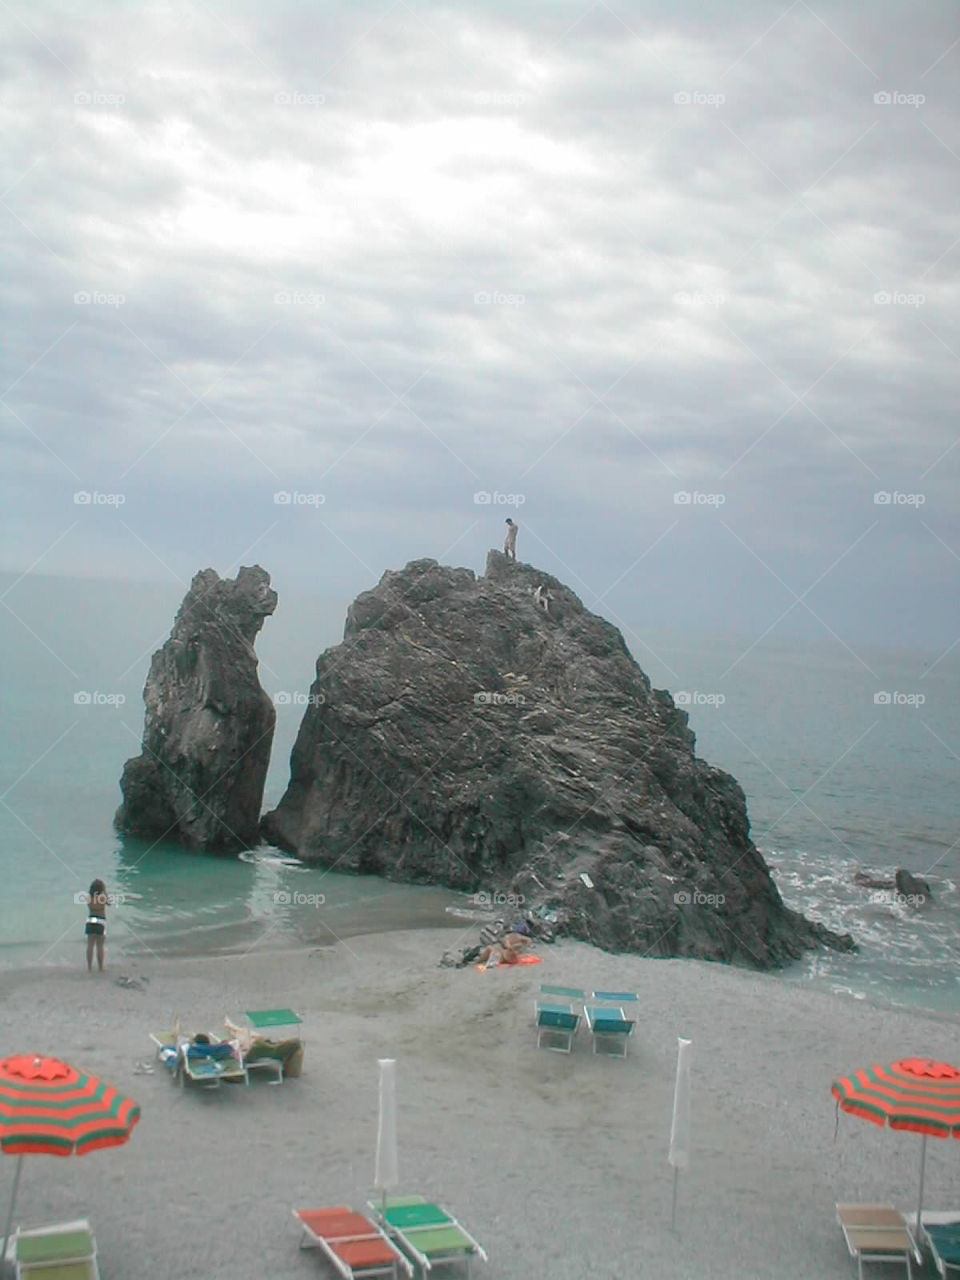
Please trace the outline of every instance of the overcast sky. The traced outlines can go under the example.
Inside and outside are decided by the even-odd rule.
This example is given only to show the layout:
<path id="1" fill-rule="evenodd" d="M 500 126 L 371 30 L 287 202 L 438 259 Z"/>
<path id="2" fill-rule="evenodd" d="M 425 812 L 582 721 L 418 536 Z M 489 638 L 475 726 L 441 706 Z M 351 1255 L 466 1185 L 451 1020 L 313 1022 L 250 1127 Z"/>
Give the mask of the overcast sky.
<path id="1" fill-rule="evenodd" d="M 549 569 L 615 622 L 821 638 L 840 647 L 890 641 L 944 653 L 960 636 L 957 377 L 960 12 L 953 0 L 918 3 L 511 3 L 325 3 L 61 4 L 35 0 L 3 6 L 2 224 L 7 338 L 3 344 L 4 570 L 186 583 L 197 569 L 261 562 L 279 590 L 347 598 L 422 555 L 480 570 L 509 513 L 520 522 L 519 557 Z"/>

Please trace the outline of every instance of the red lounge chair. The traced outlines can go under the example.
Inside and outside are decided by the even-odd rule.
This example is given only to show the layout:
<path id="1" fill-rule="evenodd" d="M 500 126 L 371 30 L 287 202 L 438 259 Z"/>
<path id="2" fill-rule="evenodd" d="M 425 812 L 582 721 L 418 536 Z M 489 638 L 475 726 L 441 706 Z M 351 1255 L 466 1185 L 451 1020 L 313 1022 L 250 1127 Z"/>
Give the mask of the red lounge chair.
<path id="1" fill-rule="evenodd" d="M 399 1267 L 409 1276 L 414 1275 L 410 1263 L 393 1245 L 382 1230 L 367 1217 L 343 1205 L 338 1207 L 293 1211 L 303 1229 L 300 1248 L 320 1247 L 344 1280 L 377 1276 L 389 1276 L 399 1280 Z"/>

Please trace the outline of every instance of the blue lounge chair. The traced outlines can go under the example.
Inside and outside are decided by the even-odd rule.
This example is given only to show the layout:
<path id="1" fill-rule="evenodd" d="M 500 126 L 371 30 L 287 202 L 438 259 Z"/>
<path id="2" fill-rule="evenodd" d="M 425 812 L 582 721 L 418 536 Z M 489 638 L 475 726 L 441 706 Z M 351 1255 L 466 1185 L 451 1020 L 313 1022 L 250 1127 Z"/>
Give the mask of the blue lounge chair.
<path id="1" fill-rule="evenodd" d="M 635 1028 L 635 1020 L 627 1018 L 622 1007 L 607 1007 L 587 1004 L 584 1011 L 588 1028 L 593 1036 L 593 1051 L 597 1054 L 598 1044 L 601 1040 L 609 1043 L 612 1049 L 610 1056 L 627 1058 L 627 1042 Z"/>
<path id="2" fill-rule="evenodd" d="M 575 1011 L 571 1002 L 547 1001 L 538 999 L 535 1003 L 536 1022 L 538 1033 L 537 1046 L 560 1052 L 571 1053 L 573 1046 L 573 1040 L 581 1022 L 581 1015 Z M 543 1045 L 544 1036 L 561 1043 Z"/>

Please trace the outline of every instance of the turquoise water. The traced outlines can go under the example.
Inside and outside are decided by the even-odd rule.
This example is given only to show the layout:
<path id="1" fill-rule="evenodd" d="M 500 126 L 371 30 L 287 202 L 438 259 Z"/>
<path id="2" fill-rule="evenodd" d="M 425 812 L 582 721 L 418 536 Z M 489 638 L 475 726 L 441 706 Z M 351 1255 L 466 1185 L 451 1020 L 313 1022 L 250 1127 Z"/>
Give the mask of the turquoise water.
<path id="1" fill-rule="evenodd" d="M 676 637 L 639 626 L 625 638 L 656 686 L 687 694 L 700 755 L 735 774 L 747 793 L 754 834 L 790 904 L 857 937 L 862 949 L 855 958 L 824 953 L 798 964 L 788 977 L 828 984 L 873 999 L 903 1002 L 955 1013 L 960 1009 L 960 872 L 957 847 L 958 657 L 861 650 L 855 657 L 836 642 L 795 646 L 769 637 L 744 655 L 751 639 Z M 264 848 L 237 860 L 191 855 L 165 845 L 118 841 L 111 826 L 123 762 L 138 752 L 142 725 L 141 691 L 152 651 L 167 637 L 183 588 L 38 578 L 15 579 L 0 578 L 9 610 L 0 610 L 0 643 L 6 657 L 0 689 L 0 710 L 6 730 L 0 752 L 0 845 L 6 891 L 0 898 L 0 964 L 76 964 L 81 959 L 83 908 L 74 899 L 99 875 L 120 900 L 110 917 L 108 946 L 114 957 L 326 943 L 384 928 L 463 924 L 446 911 L 464 900 L 451 892 L 323 872 Z M 278 584 L 282 604 L 258 640 L 263 687 L 291 698 L 278 706 L 278 728 L 264 803 L 274 805 L 285 787 L 289 755 L 318 652 L 340 639 L 347 601 L 294 598 Z M 852 883 L 858 866 L 889 874 L 902 865 L 932 880 L 935 899 L 923 909 L 875 898 Z M 901 695 L 878 704 L 877 692 Z"/>

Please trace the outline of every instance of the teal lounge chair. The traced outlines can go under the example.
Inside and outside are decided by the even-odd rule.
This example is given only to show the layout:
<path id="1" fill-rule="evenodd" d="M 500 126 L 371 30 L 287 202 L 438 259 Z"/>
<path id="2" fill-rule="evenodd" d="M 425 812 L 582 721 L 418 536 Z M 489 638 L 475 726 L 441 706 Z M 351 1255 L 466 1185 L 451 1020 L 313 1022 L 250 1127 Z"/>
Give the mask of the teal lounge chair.
<path id="1" fill-rule="evenodd" d="M 73 1221 L 28 1231 L 18 1230 L 11 1243 L 11 1250 L 15 1263 L 17 1280 L 99 1280 L 95 1239 L 87 1219 Z"/>
<path id="2" fill-rule="evenodd" d="M 597 1054 L 599 1041 L 607 1042 L 611 1047 L 610 1056 L 627 1058 L 627 1042 L 635 1028 L 635 1021 L 627 1018 L 622 1007 L 607 1007 L 587 1004 L 584 1011 L 588 1028 L 593 1036 L 593 1051 Z"/>
<path id="3" fill-rule="evenodd" d="M 586 994 L 584 990 L 570 987 L 542 984 L 540 990 L 542 995 L 561 998 L 565 1000 L 582 1001 L 586 998 Z"/>
<path id="4" fill-rule="evenodd" d="M 458 1262 L 463 1263 L 469 1276 L 471 1263 L 478 1258 L 486 1263 L 487 1255 L 482 1247 L 453 1216 L 436 1204 L 425 1200 L 422 1196 L 388 1197 L 384 1205 L 369 1201 L 369 1207 L 406 1254 L 420 1267 L 425 1276 L 434 1266 Z"/>
<path id="5" fill-rule="evenodd" d="M 573 1040 L 581 1021 L 581 1015 L 575 1012 L 572 1003 L 568 1002 L 537 1000 L 535 1004 L 536 1025 L 538 1033 L 537 1044 L 538 1048 L 543 1047 L 544 1037 L 561 1043 L 548 1044 L 544 1047 L 558 1052 L 571 1053 L 573 1046 Z"/>
<path id="6" fill-rule="evenodd" d="M 595 1000 L 607 1002 L 612 1002 L 619 1005 L 639 1002 L 639 995 L 633 992 L 611 991 L 594 991 L 591 996 Z"/>

